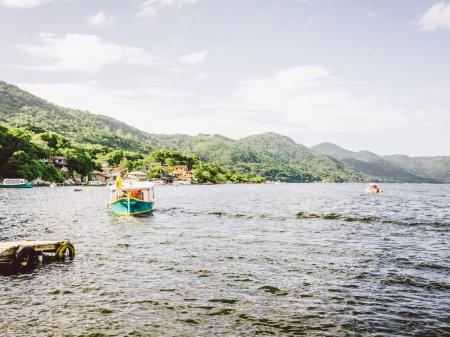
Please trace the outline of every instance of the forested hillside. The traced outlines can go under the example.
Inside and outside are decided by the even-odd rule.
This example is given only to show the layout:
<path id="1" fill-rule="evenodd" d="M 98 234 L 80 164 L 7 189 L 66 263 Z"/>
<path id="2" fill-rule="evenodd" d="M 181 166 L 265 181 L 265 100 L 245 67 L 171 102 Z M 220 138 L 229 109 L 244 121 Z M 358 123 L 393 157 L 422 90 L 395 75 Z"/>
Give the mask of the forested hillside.
<path id="1" fill-rule="evenodd" d="M 33 126 L 48 131 L 52 131 L 69 138 L 79 143 L 96 144 L 129 150 L 149 150 L 151 141 L 147 134 L 126 124 L 109 117 L 94 114 L 84 111 L 59 107 L 5 82 L 0 81 L 0 121 L 11 126 Z"/>
<path id="2" fill-rule="evenodd" d="M 416 175 L 442 182 L 450 183 L 450 156 L 421 157 L 412 157 L 401 155 L 392 155 L 382 157 L 389 162 L 394 164 Z"/>
<path id="3" fill-rule="evenodd" d="M 235 140 L 219 135 L 166 135 L 147 133 L 112 118 L 79 110 L 57 106 L 5 82 L 0 81 L 0 122 L 6 126 L 24 128 L 29 132 L 36 135 L 51 132 L 68 139 L 74 148 L 90 151 L 94 160 L 99 152 L 104 158 L 109 151 L 122 150 L 144 157 L 153 150 L 166 149 L 180 152 L 186 155 L 195 155 L 203 162 L 220 164 L 224 169 L 263 176 L 267 179 L 291 182 L 312 182 L 316 181 L 335 182 L 345 182 L 368 181 L 375 178 L 384 181 L 415 182 L 426 182 L 449 181 L 449 173 L 445 166 L 448 162 L 445 156 L 439 162 L 439 168 L 435 170 L 436 160 L 420 161 L 420 165 L 417 160 L 408 161 L 407 167 L 402 167 L 403 159 L 394 156 L 383 158 L 369 151 L 355 152 L 349 151 L 332 144 L 322 144 L 311 149 L 296 143 L 290 138 L 273 133 L 266 133 Z"/>
<path id="4" fill-rule="evenodd" d="M 444 182 L 450 182 L 450 156 L 426 157 L 411 157 L 403 155 L 381 156 L 369 151 L 352 152 L 337 145 L 329 143 L 323 143 L 310 148 L 319 153 L 335 158 L 357 170 L 373 176 L 377 176 L 384 181 L 397 182 L 431 183 Z"/>

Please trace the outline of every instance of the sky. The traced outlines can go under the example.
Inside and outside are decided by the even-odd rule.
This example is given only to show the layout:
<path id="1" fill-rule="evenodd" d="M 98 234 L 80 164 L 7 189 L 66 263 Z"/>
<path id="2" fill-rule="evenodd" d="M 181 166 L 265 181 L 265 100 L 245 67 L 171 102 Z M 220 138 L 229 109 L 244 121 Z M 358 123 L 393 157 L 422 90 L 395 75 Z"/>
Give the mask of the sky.
<path id="1" fill-rule="evenodd" d="M 0 79 L 60 105 L 111 116 L 150 133 L 221 134 L 235 139 L 262 132 L 276 132 L 290 137 L 299 143 L 310 146 L 323 142 L 332 142 L 351 150 L 370 150 L 380 154 L 450 155 L 450 1 L 425 0 L 91 0 L 0 0 Z"/>

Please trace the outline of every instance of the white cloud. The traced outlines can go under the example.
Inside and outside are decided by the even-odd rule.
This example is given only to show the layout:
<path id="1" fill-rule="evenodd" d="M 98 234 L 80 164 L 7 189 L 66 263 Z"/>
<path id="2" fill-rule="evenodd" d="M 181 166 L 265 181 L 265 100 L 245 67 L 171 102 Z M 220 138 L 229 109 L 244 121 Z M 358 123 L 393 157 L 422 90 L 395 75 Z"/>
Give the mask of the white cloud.
<path id="1" fill-rule="evenodd" d="M 148 17 L 153 18 L 157 16 L 157 13 L 160 8 L 164 8 L 179 9 L 186 5 L 190 5 L 195 4 L 199 2 L 199 0 L 145 0 L 140 3 L 138 7 L 138 12 L 137 10 L 136 16 Z"/>
<path id="2" fill-rule="evenodd" d="M 428 9 L 421 17 L 419 21 L 420 30 L 425 31 L 432 31 L 440 29 L 450 29 L 450 3 L 441 2 L 435 4 Z"/>
<path id="3" fill-rule="evenodd" d="M 312 65 L 283 69 L 269 76 L 238 81 L 229 94 L 218 97 L 197 95 L 194 91 L 187 91 L 181 86 L 174 88 L 162 79 L 155 80 L 134 90 L 124 89 L 107 89 L 95 81 L 83 82 L 47 84 L 43 83 L 31 83 L 19 85 L 24 89 L 60 105 L 89 110 L 93 112 L 111 116 L 146 131 L 161 133 L 218 133 L 237 138 L 260 132 L 272 131 L 289 135 L 300 135 L 307 132 L 326 133 L 330 134 L 352 132 L 374 132 L 387 135 L 391 130 L 396 134 L 408 129 L 417 131 L 430 125 L 445 125 L 449 117 L 447 108 L 450 104 L 447 93 L 448 88 L 423 95 L 395 99 L 373 97 L 362 90 L 365 85 L 339 79 L 332 75 L 331 70 L 319 65 Z M 161 120 L 168 120 L 170 123 L 154 123 Z"/>
<path id="4" fill-rule="evenodd" d="M 240 81 L 232 97 L 233 106 L 223 106 L 221 110 L 228 110 L 232 114 L 256 121 L 266 122 L 271 128 L 278 124 L 279 132 L 292 133 L 299 129 L 324 132 L 378 130 L 382 124 L 384 128 L 404 126 L 416 120 L 411 117 L 411 113 L 394 102 L 386 102 L 381 99 L 364 94 L 360 84 L 335 78 L 327 68 L 319 65 L 311 65 L 284 69 L 279 71 L 272 76 Z"/>
<path id="5" fill-rule="evenodd" d="M 201 63 L 206 59 L 208 52 L 204 50 L 202 51 L 201 51 L 189 54 L 179 57 L 179 61 L 183 63 L 191 65 Z"/>
<path id="6" fill-rule="evenodd" d="M 155 65 L 162 62 L 161 57 L 153 56 L 142 49 L 134 47 L 120 45 L 107 42 L 95 35 L 85 35 L 74 33 L 61 36 L 53 34 L 43 33 L 38 35 L 38 43 L 34 45 L 18 45 L 19 49 L 37 58 L 44 59 L 46 63 L 34 66 L 33 69 L 48 71 L 78 71 L 95 72 L 109 65 L 116 64 Z"/>
<path id="7" fill-rule="evenodd" d="M 159 83 L 135 90 L 124 89 L 107 89 L 103 87 L 96 81 L 86 82 L 56 83 L 21 83 L 19 87 L 47 100 L 60 105 L 90 111 L 94 113 L 111 116 L 146 131 L 164 133 L 175 133 L 177 129 L 187 133 L 196 132 L 197 124 L 201 122 L 203 116 L 196 116 L 192 108 L 199 105 L 203 98 L 184 92 L 165 87 Z M 154 122 L 162 120 L 171 121 L 166 123 Z"/>
<path id="8" fill-rule="evenodd" d="M 96 14 L 87 18 L 87 21 L 89 25 L 96 27 L 101 27 L 108 26 L 112 24 L 114 20 L 114 17 L 112 16 L 107 15 L 104 11 L 101 11 Z"/>
<path id="9" fill-rule="evenodd" d="M 113 106 L 122 102 L 126 102 L 134 97 L 134 91 L 130 90 L 106 90 L 99 87 L 96 81 L 89 81 L 87 82 L 57 83 L 52 84 L 44 83 L 23 83 L 18 86 L 54 103 L 67 107 L 89 110 L 95 113 L 101 113 L 105 110 L 109 110 Z"/>
<path id="10" fill-rule="evenodd" d="M 380 16 L 375 12 L 371 10 L 367 10 L 366 13 L 368 17 L 375 18 Z"/>
<path id="11" fill-rule="evenodd" d="M 47 2 L 50 0 L 0 0 L 0 5 L 5 7 L 16 8 L 20 8 L 24 9 L 29 8 L 33 8 L 39 6 L 45 2 Z"/>

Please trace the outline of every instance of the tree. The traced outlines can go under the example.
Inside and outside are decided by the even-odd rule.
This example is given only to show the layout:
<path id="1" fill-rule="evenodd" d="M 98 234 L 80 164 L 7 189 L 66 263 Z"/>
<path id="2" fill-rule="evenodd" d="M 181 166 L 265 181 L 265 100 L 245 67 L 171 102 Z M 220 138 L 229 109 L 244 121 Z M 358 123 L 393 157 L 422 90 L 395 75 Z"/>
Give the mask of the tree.
<path id="1" fill-rule="evenodd" d="M 84 151 L 79 149 L 72 148 L 68 149 L 63 149 L 60 153 L 68 158 L 68 169 L 76 172 L 84 176 L 86 176 L 94 170 L 99 168 L 89 155 Z"/>
<path id="2" fill-rule="evenodd" d="M 142 155 L 138 153 L 129 151 L 118 150 L 114 150 L 106 154 L 105 158 L 109 165 L 111 166 L 115 166 L 115 167 L 119 166 L 124 159 L 128 161 L 132 161 L 142 159 Z"/>
<path id="3" fill-rule="evenodd" d="M 144 158 L 144 163 L 156 162 L 161 163 L 165 165 L 171 166 L 180 165 L 187 165 L 190 169 L 199 162 L 199 159 L 195 156 L 184 155 L 178 152 L 170 150 L 161 149 L 153 151 Z"/>
<path id="4" fill-rule="evenodd" d="M 117 150 L 110 152 L 106 155 L 106 159 L 109 165 L 112 166 L 118 166 L 123 159 L 124 158 L 122 150 Z"/>
<path id="5" fill-rule="evenodd" d="M 154 166 L 153 168 L 152 166 L 147 174 L 147 178 L 150 179 L 159 179 L 162 177 L 163 173 L 162 167 L 160 166 Z"/>
<path id="6" fill-rule="evenodd" d="M 198 163 L 194 168 L 192 172 L 194 177 L 199 183 L 203 183 L 208 182 L 215 183 L 226 182 L 225 172 L 218 164 L 214 163 Z"/>
<path id="7" fill-rule="evenodd" d="M 44 140 L 47 144 L 47 146 L 55 150 L 64 148 L 68 148 L 72 147 L 70 141 L 66 138 L 59 135 L 53 132 L 47 132 L 39 135 L 42 140 Z"/>

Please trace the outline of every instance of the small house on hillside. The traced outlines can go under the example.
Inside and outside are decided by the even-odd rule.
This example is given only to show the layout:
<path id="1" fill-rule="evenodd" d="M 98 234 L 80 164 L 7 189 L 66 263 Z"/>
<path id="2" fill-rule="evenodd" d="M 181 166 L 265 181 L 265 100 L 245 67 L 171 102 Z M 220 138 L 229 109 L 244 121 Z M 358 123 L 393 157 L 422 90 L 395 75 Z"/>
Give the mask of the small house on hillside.
<path id="1" fill-rule="evenodd" d="M 150 163 L 145 163 L 144 166 L 146 169 L 149 169 L 153 167 L 161 167 L 162 165 L 162 163 L 160 162 L 148 162 Z"/>
<path id="2" fill-rule="evenodd" d="M 121 176 L 124 171 L 123 170 L 119 168 L 109 167 L 103 167 L 101 172 L 110 177 L 116 177 Z"/>
<path id="3" fill-rule="evenodd" d="M 179 174 L 189 171 L 188 166 L 189 165 L 175 165 L 173 169 L 173 172 L 176 173 L 181 173 Z"/>
<path id="4" fill-rule="evenodd" d="M 160 167 L 162 171 L 166 171 L 168 170 L 168 166 L 159 162 L 152 162 L 148 163 L 145 163 L 144 166 L 145 170 L 149 170 L 154 167 Z"/>
<path id="5" fill-rule="evenodd" d="M 106 183 L 109 177 L 108 175 L 102 172 L 97 171 L 93 171 L 90 175 L 89 173 L 89 179 L 90 181 L 94 181 L 99 182 Z"/>
<path id="6" fill-rule="evenodd" d="M 175 178 L 177 180 L 187 181 L 191 181 L 192 179 L 192 173 L 189 169 L 188 165 L 175 165 L 173 169 L 172 174 Z"/>
<path id="7" fill-rule="evenodd" d="M 50 163 L 56 166 L 67 166 L 68 162 L 68 161 L 67 157 L 60 155 L 55 155 L 57 156 L 52 156 L 43 160 L 46 163 Z"/>
<path id="8" fill-rule="evenodd" d="M 130 180 L 142 181 L 146 180 L 146 176 L 147 176 L 145 172 L 141 171 L 132 171 L 127 174 L 127 178 L 132 179 Z"/>

